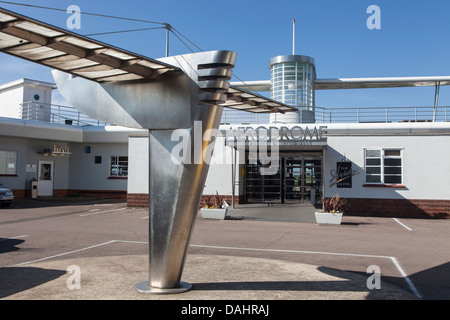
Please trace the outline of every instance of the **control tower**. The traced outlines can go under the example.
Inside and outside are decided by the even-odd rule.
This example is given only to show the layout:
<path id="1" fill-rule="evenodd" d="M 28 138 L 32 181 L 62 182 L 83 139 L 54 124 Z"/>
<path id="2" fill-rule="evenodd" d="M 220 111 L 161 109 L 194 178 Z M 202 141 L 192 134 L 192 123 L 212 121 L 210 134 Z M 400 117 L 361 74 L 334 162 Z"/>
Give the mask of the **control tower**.
<path id="1" fill-rule="evenodd" d="M 270 123 L 315 123 L 315 80 L 316 76 L 314 59 L 310 57 L 301 55 L 281 55 L 270 59 L 271 81 L 271 97 L 272 99 L 289 105 L 298 109 L 297 111 L 281 114 L 270 114 Z"/>

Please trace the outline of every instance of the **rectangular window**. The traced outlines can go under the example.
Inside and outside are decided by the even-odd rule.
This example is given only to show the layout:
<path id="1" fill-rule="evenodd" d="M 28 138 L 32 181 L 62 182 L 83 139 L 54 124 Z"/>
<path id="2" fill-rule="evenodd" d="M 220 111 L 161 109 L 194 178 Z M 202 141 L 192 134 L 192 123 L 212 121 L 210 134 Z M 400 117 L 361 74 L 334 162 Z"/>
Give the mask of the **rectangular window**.
<path id="1" fill-rule="evenodd" d="M 385 149 L 384 152 L 384 173 L 383 171 L 384 177 L 384 183 L 389 184 L 402 184 L 402 164 L 401 149 Z"/>
<path id="2" fill-rule="evenodd" d="M 0 174 L 7 175 L 14 175 L 17 173 L 16 168 L 17 152 L 9 151 L 0 151 Z"/>
<path id="3" fill-rule="evenodd" d="M 110 176 L 119 177 L 127 177 L 128 175 L 128 157 L 126 156 L 113 156 L 111 157 Z"/>
<path id="4" fill-rule="evenodd" d="M 382 178 L 382 174 L 381 170 L 382 166 L 381 157 L 381 150 L 372 150 L 369 149 L 365 150 L 365 160 L 366 178 L 366 182 L 369 183 L 381 183 L 382 181 L 381 176 Z"/>
<path id="5" fill-rule="evenodd" d="M 366 183 L 373 183 L 396 184 L 402 184 L 402 177 L 403 173 L 402 164 L 402 149 L 365 149 L 365 161 Z"/>

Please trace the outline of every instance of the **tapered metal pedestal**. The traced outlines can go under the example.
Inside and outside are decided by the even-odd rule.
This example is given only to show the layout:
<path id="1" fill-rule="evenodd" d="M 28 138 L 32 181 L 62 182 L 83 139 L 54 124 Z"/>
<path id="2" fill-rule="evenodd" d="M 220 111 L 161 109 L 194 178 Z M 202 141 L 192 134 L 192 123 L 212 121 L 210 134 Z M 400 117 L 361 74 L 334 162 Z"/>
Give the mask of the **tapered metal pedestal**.
<path id="1" fill-rule="evenodd" d="M 190 283 L 184 282 L 180 282 L 179 286 L 178 287 L 162 289 L 162 288 L 149 287 L 149 281 L 145 281 L 139 283 L 135 285 L 135 287 L 138 291 L 142 293 L 159 295 L 166 294 L 176 294 L 186 292 L 192 289 L 192 285 Z"/>

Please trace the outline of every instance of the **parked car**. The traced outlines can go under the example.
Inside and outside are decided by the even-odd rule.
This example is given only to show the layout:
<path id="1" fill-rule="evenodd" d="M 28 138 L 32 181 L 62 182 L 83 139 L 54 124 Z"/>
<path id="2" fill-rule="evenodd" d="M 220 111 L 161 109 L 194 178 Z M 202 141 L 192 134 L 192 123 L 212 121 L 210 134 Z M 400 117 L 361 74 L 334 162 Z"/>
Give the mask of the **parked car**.
<path id="1" fill-rule="evenodd" d="M 14 195 L 11 189 L 7 188 L 0 184 L 0 206 L 7 207 L 12 203 L 14 199 Z"/>

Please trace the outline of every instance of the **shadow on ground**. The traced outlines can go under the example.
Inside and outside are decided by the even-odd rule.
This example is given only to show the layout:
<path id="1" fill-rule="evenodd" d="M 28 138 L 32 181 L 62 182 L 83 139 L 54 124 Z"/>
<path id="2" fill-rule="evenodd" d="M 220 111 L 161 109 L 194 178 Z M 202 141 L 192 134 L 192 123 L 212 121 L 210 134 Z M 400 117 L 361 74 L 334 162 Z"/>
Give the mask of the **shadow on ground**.
<path id="1" fill-rule="evenodd" d="M 29 267 L 5 267 L 0 269 L 0 299 L 10 296 L 19 292 L 25 291 L 51 281 L 68 273 L 64 270 L 56 270 L 39 268 Z"/>
<path id="2" fill-rule="evenodd" d="M 216 282 L 193 283 L 193 289 L 201 291 L 265 291 L 269 292 L 284 291 L 291 291 L 293 295 L 296 292 L 316 292 L 329 293 L 348 292 L 355 293 L 367 293 L 366 300 L 416 300 L 412 293 L 408 293 L 408 290 L 403 290 L 396 286 L 387 285 L 384 282 L 383 290 L 369 289 L 366 284 L 365 280 L 368 274 L 360 274 L 322 266 L 317 269 L 324 274 L 336 277 L 336 280 L 308 281 L 238 281 Z"/>
<path id="3" fill-rule="evenodd" d="M 0 238 L 0 254 L 15 251 L 20 249 L 20 248 L 16 246 L 24 242 L 24 240 L 18 239 L 12 239 L 4 238 Z"/>

